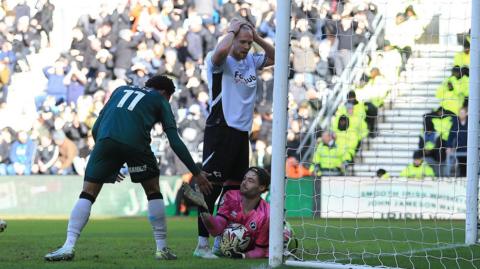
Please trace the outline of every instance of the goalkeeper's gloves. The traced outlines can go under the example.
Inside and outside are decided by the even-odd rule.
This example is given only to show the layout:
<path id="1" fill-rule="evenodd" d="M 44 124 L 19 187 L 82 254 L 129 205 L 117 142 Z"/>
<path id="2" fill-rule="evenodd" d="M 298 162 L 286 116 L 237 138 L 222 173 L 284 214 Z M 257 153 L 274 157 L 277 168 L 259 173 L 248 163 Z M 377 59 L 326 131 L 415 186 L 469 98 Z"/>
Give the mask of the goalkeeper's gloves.
<path id="1" fill-rule="evenodd" d="M 240 252 L 235 251 L 234 249 L 229 249 L 231 250 L 225 250 L 223 253 L 225 256 L 230 258 L 237 259 L 245 259 L 245 254 Z"/>
<path id="2" fill-rule="evenodd" d="M 192 189 L 189 184 L 185 183 L 183 183 L 183 185 L 184 195 L 195 204 L 198 206 L 202 207 L 206 210 L 208 211 L 209 210 L 207 205 L 204 199 L 204 197 L 202 193 L 199 189 L 198 185 L 195 185 L 195 190 Z"/>

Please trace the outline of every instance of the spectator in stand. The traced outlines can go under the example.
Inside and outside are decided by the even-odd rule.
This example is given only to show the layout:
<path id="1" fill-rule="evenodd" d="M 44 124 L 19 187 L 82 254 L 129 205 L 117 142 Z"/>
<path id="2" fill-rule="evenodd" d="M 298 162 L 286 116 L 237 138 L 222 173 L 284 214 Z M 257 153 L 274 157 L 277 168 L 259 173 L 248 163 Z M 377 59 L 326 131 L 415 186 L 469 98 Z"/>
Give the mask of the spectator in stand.
<path id="1" fill-rule="evenodd" d="M 455 53 L 453 65 L 456 66 L 465 67 L 469 67 L 470 65 L 470 42 L 469 42 L 465 40 L 463 46 L 463 51 Z"/>
<path id="2" fill-rule="evenodd" d="M 372 56 L 369 66 L 370 70 L 377 66 L 389 83 L 393 84 L 398 80 L 399 72 L 402 64 L 402 60 L 401 56 L 398 51 L 394 48 L 388 40 L 385 40 L 384 43 L 383 50 L 376 51 Z"/>
<path id="3" fill-rule="evenodd" d="M 203 60 L 204 55 L 203 40 L 201 35 L 199 34 L 202 29 L 202 18 L 199 16 L 195 16 L 189 19 L 190 24 L 189 25 L 189 31 L 187 32 L 186 39 L 188 53 L 191 59 L 199 64 L 201 64 Z"/>
<path id="4" fill-rule="evenodd" d="M 461 68 L 461 73 L 462 77 L 459 79 L 458 84 L 457 83 L 459 97 L 462 98 L 463 96 L 463 103 L 462 107 L 467 107 L 468 105 L 469 91 L 469 68 L 464 66 L 464 67 Z"/>
<path id="5" fill-rule="evenodd" d="M 6 102 L 7 101 L 8 93 L 8 86 L 10 83 L 11 72 L 7 64 L 9 63 L 5 60 L 0 60 L 0 105 Z"/>
<path id="6" fill-rule="evenodd" d="M 30 19 L 30 15 L 31 13 L 29 5 L 26 2 L 26 0 L 19 0 L 17 4 L 13 9 L 13 14 L 15 14 L 15 19 L 14 24 L 17 25 L 20 18 L 25 17 L 26 17 L 28 21 Z"/>
<path id="7" fill-rule="evenodd" d="M 292 42 L 293 64 L 293 68 L 296 73 L 302 73 L 305 75 L 306 83 L 309 84 L 313 84 L 314 80 L 313 75 L 316 70 L 318 60 L 318 56 L 316 55 L 312 46 L 311 39 L 308 35 L 303 35 L 298 42 L 294 40 Z"/>
<path id="8" fill-rule="evenodd" d="M 15 72 L 15 68 L 17 64 L 17 58 L 14 51 L 13 52 L 13 47 L 11 43 L 5 40 L 1 46 L 0 56 L 0 60 L 4 61 L 8 65 L 10 72 L 11 73 Z"/>
<path id="9" fill-rule="evenodd" d="M 468 109 L 465 107 L 461 107 L 460 111 L 458 116 L 453 117 L 452 123 L 452 127 L 450 130 L 450 134 L 447 141 L 446 146 L 447 155 L 453 155 L 456 160 L 457 168 L 453 174 L 455 176 L 466 177 L 466 166 L 467 158 L 466 154 L 467 150 L 468 123 Z"/>
<path id="10" fill-rule="evenodd" d="M 293 97 L 292 102 L 293 100 L 296 104 L 300 104 L 306 97 L 307 88 L 306 87 L 305 74 L 301 73 L 296 73 L 294 76 L 293 82 L 288 86 L 290 87 L 289 92 L 292 96 Z"/>
<path id="11" fill-rule="evenodd" d="M 364 102 L 356 100 L 356 95 L 354 91 L 350 91 L 347 96 L 347 100 L 346 104 L 339 107 L 336 112 L 335 116 L 332 120 L 332 129 L 337 132 L 339 119 L 342 115 L 348 116 L 349 121 L 348 127 L 351 132 L 355 132 L 358 136 L 358 142 L 360 143 L 362 139 L 366 137 L 369 133 L 368 125 L 366 121 L 367 113 L 367 107 Z"/>
<path id="12" fill-rule="evenodd" d="M 93 10 L 88 14 L 81 15 L 77 22 L 76 26 L 80 28 L 83 33 L 88 37 L 89 36 L 95 36 L 97 30 L 101 24 L 101 20 L 99 18 L 99 14 L 98 14 Z"/>
<path id="13" fill-rule="evenodd" d="M 334 73 L 334 60 L 337 53 L 338 45 L 338 40 L 334 34 L 327 32 L 326 38 L 321 41 L 318 46 L 320 58 L 317 67 L 317 71 L 320 77 L 326 81 L 330 81 L 332 76 Z"/>
<path id="14" fill-rule="evenodd" d="M 385 99 L 390 91 L 390 85 L 377 67 L 373 67 L 370 72 L 370 77 L 367 83 L 362 87 L 356 89 L 355 93 L 359 101 L 364 102 L 366 108 L 366 121 L 368 126 L 369 132 L 370 137 L 376 137 L 376 121 L 378 113 L 378 109 L 382 107 Z"/>
<path id="15" fill-rule="evenodd" d="M 287 157 L 295 157 L 295 159 L 299 160 L 300 158 L 299 154 L 297 154 L 296 150 L 297 150 L 300 144 L 298 133 L 293 130 L 293 128 L 289 128 L 287 132 L 287 142 L 286 146 L 287 152 Z M 296 121 L 292 121 L 291 125 L 295 125 L 298 126 L 298 122 L 297 124 Z"/>
<path id="16" fill-rule="evenodd" d="M 54 142 L 59 148 L 59 156 L 57 160 L 52 168 L 52 173 L 60 175 L 67 175 L 73 173 L 73 161 L 78 154 L 78 150 L 76 145 L 69 139 L 68 139 L 63 131 L 58 130 L 53 133 L 53 138 Z"/>
<path id="17" fill-rule="evenodd" d="M 76 62 L 71 62 L 70 70 L 67 74 L 64 79 L 64 84 L 67 86 L 66 101 L 67 104 L 75 104 L 80 96 L 84 94 L 85 90 L 85 86 L 87 79 L 85 75 L 77 66 Z"/>
<path id="18" fill-rule="evenodd" d="M 250 164 L 255 166 L 264 168 L 268 170 L 270 170 L 271 166 L 271 146 L 264 141 L 260 139 L 256 141 L 255 146 L 255 150 L 252 155 L 251 159 Z"/>
<path id="19" fill-rule="evenodd" d="M 451 76 L 444 81 L 438 88 L 436 91 L 435 97 L 440 100 L 440 106 L 445 110 L 447 114 L 452 114 L 458 115 L 460 109 L 463 105 L 465 97 L 462 92 L 460 80 L 462 77 L 462 69 L 458 66 L 454 66 L 451 72 Z"/>
<path id="20" fill-rule="evenodd" d="M 389 173 L 384 169 L 381 168 L 376 171 L 376 176 L 382 179 L 389 179 L 390 177 Z"/>
<path id="21" fill-rule="evenodd" d="M 57 162 L 59 155 L 59 150 L 58 146 L 53 143 L 50 133 L 48 131 L 46 132 L 40 133 L 39 139 L 40 143 L 36 151 L 35 159 L 34 163 L 32 167 L 32 174 L 53 174 L 53 165 Z"/>
<path id="22" fill-rule="evenodd" d="M 12 135 L 13 130 L 12 129 L 7 127 L 7 128 L 2 129 L 0 133 L 0 176 L 8 175 L 7 174 L 7 168 L 10 163 L 10 150 L 13 142 Z"/>
<path id="23" fill-rule="evenodd" d="M 30 138 L 27 132 L 22 130 L 17 133 L 17 140 L 11 145 L 9 159 L 11 163 L 8 165 L 7 170 L 9 175 L 30 175 L 32 171 L 32 166 L 36 150 L 36 145 L 34 141 Z"/>
<path id="24" fill-rule="evenodd" d="M 357 27 L 354 23 L 353 18 L 349 16 L 346 16 L 341 19 L 339 27 L 337 29 L 338 46 L 338 50 L 334 60 L 335 62 L 335 67 L 336 75 L 340 76 L 348 64 L 350 60 L 353 51 L 363 39 L 363 35 L 356 33 L 356 27 Z"/>
<path id="25" fill-rule="evenodd" d="M 62 129 L 69 140 L 70 139 L 79 149 L 84 147 L 86 143 L 86 138 L 87 140 L 89 130 L 86 124 L 80 121 L 78 114 L 74 111 L 69 108 L 65 110 L 64 115 L 66 121 Z"/>
<path id="26" fill-rule="evenodd" d="M 260 78 L 262 79 L 257 80 L 257 91 L 256 104 L 271 106 L 273 102 L 273 74 L 272 70 L 268 69 L 261 71 Z"/>
<path id="27" fill-rule="evenodd" d="M 401 71 L 405 71 L 405 66 L 412 52 L 412 48 L 415 43 L 415 40 L 419 38 L 422 32 L 422 24 L 417 22 L 416 16 L 408 16 L 404 13 L 401 12 L 396 15 L 395 24 L 388 27 L 385 35 L 385 39 L 389 40 L 393 46 L 395 46 L 400 53 L 402 57 L 402 64 Z"/>
<path id="28" fill-rule="evenodd" d="M 89 72 L 90 74 L 94 74 L 88 81 L 86 85 L 85 94 L 94 94 L 98 90 L 107 90 L 108 83 L 113 76 L 113 59 L 111 54 L 106 49 L 102 49 L 97 53 L 96 58 Z"/>
<path id="29" fill-rule="evenodd" d="M 441 107 L 433 112 L 424 115 L 424 135 L 420 137 L 419 148 L 424 150 L 428 162 L 434 164 L 435 174 L 439 176 L 443 176 L 443 172 L 441 166 L 445 164 L 446 160 L 446 147 L 452 125 L 453 124 L 452 119 L 455 115 Z"/>
<path id="30" fill-rule="evenodd" d="M 50 0 L 39 0 L 41 1 L 37 1 L 36 7 L 38 11 L 34 16 L 34 17 L 38 22 L 40 27 L 40 31 L 44 33 L 46 36 L 48 42 L 50 45 L 51 40 L 50 38 L 50 34 L 53 28 L 53 15 L 55 8 L 55 7 L 51 2 L 50 4 Z"/>
<path id="31" fill-rule="evenodd" d="M 23 16 L 18 20 L 15 38 L 14 43 L 14 47 L 16 47 L 16 51 L 21 54 L 22 59 L 28 64 L 28 62 L 25 56 L 33 52 L 38 52 L 40 48 L 41 37 L 39 32 L 37 28 L 39 28 L 38 23 L 34 18 L 31 22 L 27 16 Z"/>
<path id="32" fill-rule="evenodd" d="M 146 81 L 149 79 L 148 72 L 147 68 L 141 63 L 137 63 L 131 67 L 132 73 L 127 75 L 129 83 L 130 84 L 135 85 L 139 85 L 137 86 L 142 87 L 144 86 Z"/>
<path id="33" fill-rule="evenodd" d="M 356 132 L 349 129 L 349 119 L 346 115 L 342 115 L 339 119 L 338 124 L 338 130 L 335 130 L 335 140 L 338 147 L 342 153 L 342 161 L 345 163 L 352 163 L 357 150 L 358 145 L 360 140 Z"/>
<path id="34" fill-rule="evenodd" d="M 43 69 L 44 74 L 48 81 L 45 95 L 37 96 L 37 106 L 43 102 L 47 96 L 51 96 L 55 97 L 56 105 L 66 101 L 67 88 L 64 82 L 66 74 L 66 68 L 64 62 L 60 61 L 56 61 L 54 66 L 48 66 Z"/>
<path id="35" fill-rule="evenodd" d="M 82 146 L 84 147 L 79 147 L 79 151 L 78 156 L 75 157 L 73 161 L 73 165 L 76 173 L 82 176 L 84 176 L 87 163 L 88 163 L 89 158 L 94 146 L 95 142 L 91 131 L 89 131 L 87 137 L 86 141 L 87 139 L 86 145 Z"/>
<path id="36" fill-rule="evenodd" d="M 114 49 L 114 74 L 117 79 L 121 79 L 126 80 L 126 74 L 131 65 L 131 61 L 134 57 L 136 53 L 136 46 L 140 43 L 142 38 L 143 38 L 143 34 L 137 34 L 135 37 L 131 31 L 127 29 L 119 31 L 119 40 Z"/>
<path id="37" fill-rule="evenodd" d="M 426 163 L 423 159 L 424 159 L 423 151 L 421 150 L 416 150 L 413 155 L 413 164 L 408 165 L 400 174 L 400 177 L 413 178 L 419 180 L 420 180 L 426 177 L 435 177 L 435 175 L 434 171 L 431 166 Z"/>
<path id="38" fill-rule="evenodd" d="M 262 119 L 262 123 L 259 131 L 258 138 L 264 141 L 267 145 L 271 145 L 272 140 L 271 139 L 271 132 L 273 125 L 273 114 L 272 107 L 270 106 L 263 106 L 258 109 L 261 114 Z M 263 168 L 265 167 L 263 166 L 259 166 Z M 259 165 L 255 165 L 253 166 L 257 166 Z"/>
<path id="39" fill-rule="evenodd" d="M 111 22 L 107 20 L 108 21 L 103 21 L 102 24 L 98 30 L 97 34 L 97 38 L 100 40 L 102 48 L 109 49 L 111 49 L 117 42 L 118 38 L 118 34 L 114 32 L 112 32 L 112 24 Z"/>
<path id="40" fill-rule="evenodd" d="M 315 152 L 313 156 L 312 163 L 310 167 L 310 171 L 313 175 L 318 176 L 339 176 L 344 174 L 343 165 L 343 154 L 342 150 L 338 148 L 337 144 L 335 142 L 335 136 L 333 132 L 329 131 L 322 131 L 321 142 L 317 146 Z"/>
<path id="41" fill-rule="evenodd" d="M 130 18 L 128 13 L 127 6 L 128 2 L 126 1 L 119 1 L 116 8 L 110 16 L 110 20 L 112 24 L 112 32 L 117 33 L 125 29 L 130 29 L 131 25 Z"/>
<path id="42" fill-rule="evenodd" d="M 181 77 L 182 73 L 184 72 L 184 68 L 180 62 L 178 60 L 177 52 L 174 48 L 170 48 L 165 51 L 165 63 L 161 66 L 157 72 L 159 73 L 157 74 L 163 74 L 177 78 L 177 79 Z"/>
<path id="43" fill-rule="evenodd" d="M 299 162 L 297 158 L 293 156 L 287 158 L 286 163 L 286 176 L 290 179 L 296 179 L 308 176 L 310 176 L 310 171 L 301 164 Z"/>

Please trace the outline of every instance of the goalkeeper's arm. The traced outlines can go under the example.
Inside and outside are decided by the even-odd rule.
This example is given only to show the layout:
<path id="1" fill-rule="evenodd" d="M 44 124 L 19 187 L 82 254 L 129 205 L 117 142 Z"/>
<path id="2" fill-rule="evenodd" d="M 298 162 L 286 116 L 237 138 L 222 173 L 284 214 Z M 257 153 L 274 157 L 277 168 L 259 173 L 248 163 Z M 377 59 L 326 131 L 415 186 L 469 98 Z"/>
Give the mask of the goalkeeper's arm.
<path id="1" fill-rule="evenodd" d="M 210 234 L 213 236 L 221 235 L 227 226 L 228 222 L 226 218 L 221 215 L 213 216 L 209 212 L 204 212 L 200 214 L 202 220 Z M 255 245 L 255 248 L 245 253 L 241 253 L 231 252 L 230 257 L 239 259 L 246 258 L 251 259 L 260 258 L 264 258 L 267 256 L 268 246 L 264 247 Z"/>
<path id="2" fill-rule="evenodd" d="M 258 258 L 265 258 L 267 254 L 268 247 L 263 247 L 255 246 L 255 248 L 254 249 L 249 251 L 245 253 L 245 258 L 253 259 Z"/>
<path id="3" fill-rule="evenodd" d="M 210 213 L 206 212 L 202 212 L 200 215 L 202 220 L 206 227 L 208 231 L 212 236 L 216 236 L 222 234 L 222 233 L 227 226 L 228 223 L 226 218 L 222 216 L 216 215 L 218 216 L 212 216 Z"/>

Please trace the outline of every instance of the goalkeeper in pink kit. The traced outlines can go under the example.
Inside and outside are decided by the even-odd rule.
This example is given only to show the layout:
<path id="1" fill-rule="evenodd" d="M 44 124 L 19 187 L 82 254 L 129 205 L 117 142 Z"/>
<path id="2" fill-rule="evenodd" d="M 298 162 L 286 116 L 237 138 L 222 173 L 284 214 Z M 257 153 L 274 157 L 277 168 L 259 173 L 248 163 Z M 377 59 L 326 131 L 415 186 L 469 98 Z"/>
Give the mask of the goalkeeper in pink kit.
<path id="1" fill-rule="evenodd" d="M 268 257 L 269 223 L 269 204 L 261 198 L 261 194 L 267 191 L 270 184 L 270 175 L 264 168 L 252 167 L 248 169 L 240 186 L 240 190 L 229 190 L 223 193 L 220 201 L 218 211 L 216 216 L 212 216 L 208 211 L 201 213 L 201 218 L 209 232 L 213 236 L 221 235 L 227 226 L 232 223 L 238 223 L 244 225 L 247 229 L 251 237 L 251 242 L 245 253 L 236 252 L 234 249 L 222 250 L 224 255 L 234 258 L 263 258 Z M 192 190 L 188 185 L 184 185 L 185 195 L 193 202 L 202 207 L 208 209 L 201 192 Z"/>

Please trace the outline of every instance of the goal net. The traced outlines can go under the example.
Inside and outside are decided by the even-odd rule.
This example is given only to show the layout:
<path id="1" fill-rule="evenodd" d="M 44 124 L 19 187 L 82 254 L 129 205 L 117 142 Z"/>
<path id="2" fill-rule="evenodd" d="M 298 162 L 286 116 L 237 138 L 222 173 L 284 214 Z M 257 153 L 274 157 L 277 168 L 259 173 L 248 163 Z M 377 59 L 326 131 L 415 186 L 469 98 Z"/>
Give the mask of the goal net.
<path id="1" fill-rule="evenodd" d="M 297 242 L 290 243 L 284 250 L 286 265 L 310 266 L 324 268 L 368 268 L 372 267 L 413 268 L 480 268 L 480 247 L 466 244 L 467 180 L 466 174 L 467 138 L 468 118 L 479 111 L 469 106 L 469 84 L 472 2 L 466 0 L 452 1 L 325 1 L 291 0 L 290 69 L 286 164 L 285 203 L 285 219 L 293 228 Z"/>

